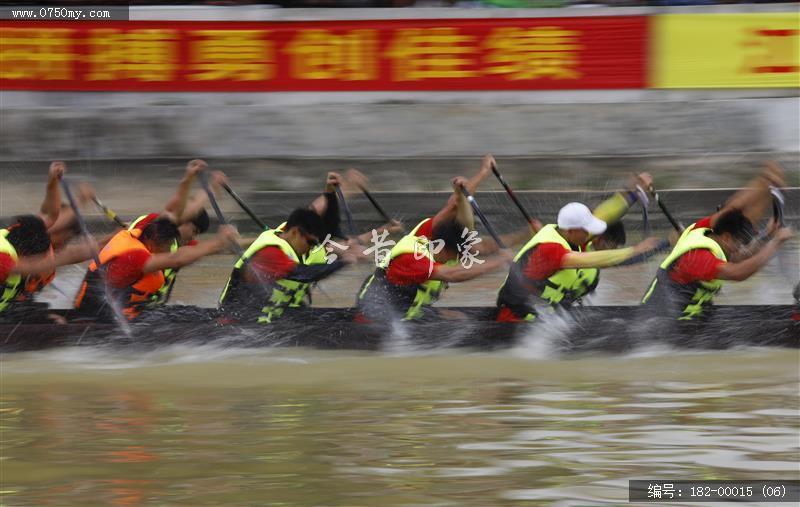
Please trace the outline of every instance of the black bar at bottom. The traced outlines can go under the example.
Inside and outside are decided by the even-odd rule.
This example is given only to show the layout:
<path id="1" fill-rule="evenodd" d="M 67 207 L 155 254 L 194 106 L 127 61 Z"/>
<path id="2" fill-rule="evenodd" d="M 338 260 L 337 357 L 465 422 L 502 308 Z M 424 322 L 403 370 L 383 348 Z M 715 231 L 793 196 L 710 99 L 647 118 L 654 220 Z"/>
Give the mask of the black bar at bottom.
<path id="1" fill-rule="evenodd" d="M 752 481 L 744 480 L 740 481 L 732 480 L 703 480 L 691 481 L 655 479 L 649 480 L 629 480 L 629 502 L 667 502 L 671 501 L 696 502 L 790 502 L 795 503 L 800 502 L 800 480 L 756 480 Z"/>

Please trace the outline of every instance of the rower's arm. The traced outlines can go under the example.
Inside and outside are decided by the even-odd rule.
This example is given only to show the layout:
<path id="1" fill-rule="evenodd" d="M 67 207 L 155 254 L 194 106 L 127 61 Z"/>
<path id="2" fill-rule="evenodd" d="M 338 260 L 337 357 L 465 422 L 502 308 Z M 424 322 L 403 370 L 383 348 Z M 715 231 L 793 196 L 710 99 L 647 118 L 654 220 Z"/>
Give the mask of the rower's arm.
<path id="1" fill-rule="evenodd" d="M 95 242 L 89 243 L 83 241 L 81 242 L 68 245 L 61 249 L 54 255 L 46 254 L 29 257 L 20 258 L 11 270 L 12 273 L 23 275 L 33 275 L 53 272 L 57 267 L 79 263 L 90 259 L 97 246 Z"/>
<path id="2" fill-rule="evenodd" d="M 454 185 L 454 192 L 451 198 L 455 199 L 456 207 L 456 212 L 455 217 L 459 224 L 463 225 L 471 230 L 475 228 L 474 221 L 474 215 L 470 204 L 462 191 L 458 187 L 458 185 Z M 472 191 L 468 188 L 466 189 L 472 193 Z"/>
<path id="3" fill-rule="evenodd" d="M 608 223 L 614 223 L 621 219 L 638 200 L 637 189 L 637 185 L 643 189 L 647 189 L 652 186 L 653 182 L 652 177 L 647 173 L 639 173 L 630 183 L 627 189 L 619 191 L 596 207 L 593 211 L 594 216 Z"/>
<path id="4" fill-rule="evenodd" d="M 143 272 L 148 273 L 163 270 L 169 268 L 180 268 L 191 264 L 203 257 L 217 252 L 238 241 L 239 237 L 234 227 L 229 225 L 221 226 L 216 236 L 212 239 L 200 242 L 195 245 L 179 247 L 175 252 L 155 254 L 151 255 L 143 267 Z"/>
<path id="5" fill-rule="evenodd" d="M 57 220 L 48 229 L 54 249 L 60 249 L 66 241 L 68 241 L 73 235 L 72 233 L 66 234 L 61 234 L 69 229 L 73 228 L 77 222 L 77 218 L 74 211 L 71 206 L 62 204 Z M 93 188 L 87 183 L 82 183 L 78 188 L 76 198 L 79 208 L 84 208 L 95 196 Z"/>
<path id="6" fill-rule="evenodd" d="M 188 201 L 181 215 L 176 218 L 176 224 L 180 225 L 188 222 L 195 218 L 199 213 L 209 202 L 207 193 L 203 190 L 198 190 Z M 226 175 L 221 171 L 211 171 L 210 183 L 210 187 L 213 194 L 218 198 L 223 184 L 228 184 Z"/>
<path id="7" fill-rule="evenodd" d="M 582 252 L 576 252 L 572 251 L 566 254 L 562 260 L 561 268 L 601 268 L 613 266 L 620 264 L 635 256 L 649 252 L 658 248 L 661 242 L 658 238 L 647 238 L 635 246 L 625 248 L 609 250 Z"/>
<path id="8" fill-rule="evenodd" d="M 26 257 L 18 259 L 15 265 L 10 270 L 10 274 L 16 274 L 25 276 L 51 272 L 56 268 L 53 256 L 40 255 L 38 256 Z"/>
<path id="9" fill-rule="evenodd" d="M 338 216 L 338 202 L 335 195 L 336 187 L 341 184 L 342 176 L 335 172 L 328 172 L 326 176 L 326 184 L 323 193 L 320 195 L 311 203 L 310 208 L 321 216 L 325 216 L 330 206 L 335 202 L 337 203 L 337 207 L 336 211 Z"/>
<path id="10" fill-rule="evenodd" d="M 189 198 L 189 193 L 193 182 L 198 173 L 208 167 L 205 161 L 197 159 L 188 162 L 185 173 L 178 186 L 175 192 L 165 205 L 163 213 L 172 218 L 174 222 L 180 224 Z"/>
<path id="11" fill-rule="evenodd" d="M 627 191 L 622 191 L 616 193 L 612 196 L 601 203 L 593 210 L 593 215 L 607 223 L 613 223 L 617 221 L 625 215 L 633 204 L 637 201 L 637 197 L 635 193 Z"/>
<path id="12" fill-rule="evenodd" d="M 55 266 L 58 267 L 80 263 L 91 259 L 99 249 L 96 239 L 93 236 L 88 242 L 84 238 L 79 242 L 73 243 L 66 246 L 57 252 L 54 257 Z"/>
<path id="13" fill-rule="evenodd" d="M 470 229 L 474 229 L 474 218 L 471 207 L 458 186 L 454 185 L 454 192 L 449 198 L 445 206 L 434 216 L 432 225 L 434 229 L 440 224 L 446 222 L 455 218 L 460 223 Z M 486 179 L 491 173 L 491 169 L 495 161 L 494 157 L 489 153 L 482 158 L 479 170 L 472 178 L 463 182 L 465 188 L 473 195 L 482 181 Z"/>
<path id="14" fill-rule="evenodd" d="M 186 246 L 178 248 L 175 252 L 156 254 L 151 256 L 145 264 L 143 268 L 143 272 L 148 273 L 163 270 L 169 268 L 180 268 L 191 264 L 203 257 L 215 253 L 224 248 L 225 244 L 221 241 L 215 239 L 204 241 L 192 246 Z"/>
<path id="15" fill-rule="evenodd" d="M 50 164 L 45 196 L 40 208 L 40 216 L 44 221 L 47 228 L 52 227 L 57 221 L 61 208 L 61 195 L 59 181 L 66 171 L 66 165 L 60 161 L 55 161 Z"/>
<path id="16" fill-rule="evenodd" d="M 177 225 L 179 225 L 192 220 L 208 202 L 208 196 L 204 191 L 200 190 L 195 193 L 187 203 L 182 214 L 178 219 Z M 215 194 L 217 193 L 216 188 L 212 186 Z"/>
<path id="17" fill-rule="evenodd" d="M 469 269 L 459 264 L 455 266 L 442 265 L 437 268 L 431 279 L 449 282 L 461 282 L 473 279 L 490 272 L 508 266 L 514 254 L 507 250 L 503 250 L 501 255 L 497 255 L 487 259 L 481 264 L 474 263 Z"/>
<path id="18" fill-rule="evenodd" d="M 305 265 L 301 264 L 296 266 L 291 273 L 286 276 L 286 279 L 302 283 L 311 283 L 319 281 L 330 276 L 347 265 L 347 263 L 338 260 L 331 263 L 310 265 Z"/>
<path id="19" fill-rule="evenodd" d="M 657 247 L 653 250 L 635 255 L 615 266 L 628 266 L 645 262 L 660 253 L 666 252 L 670 250 L 672 246 L 669 240 L 662 239 Z"/>
<path id="20" fill-rule="evenodd" d="M 779 230 L 775 237 L 767 243 L 754 255 L 740 262 L 735 263 L 729 262 L 723 263 L 719 266 L 717 278 L 725 280 L 740 281 L 746 280 L 758 271 L 766 264 L 776 252 L 782 243 L 791 237 L 791 231 L 785 228 Z"/>
<path id="21" fill-rule="evenodd" d="M 772 161 L 768 161 L 759 176 L 750 181 L 747 186 L 730 197 L 721 209 L 711 217 L 711 228 L 715 226 L 719 217 L 734 209 L 739 209 L 753 224 L 757 223 L 771 206 L 772 200 L 770 192 L 770 186 L 780 187 L 785 186 L 784 173 L 780 165 Z"/>
<path id="22" fill-rule="evenodd" d="M 587 252 L 571 252 L 566 254 L 563 259 L 561 266 L 564 268 L 600 268 L 614 266 L 626 261 L 635 255 L 634 247 L 626 247 L 628 248 Z"/>

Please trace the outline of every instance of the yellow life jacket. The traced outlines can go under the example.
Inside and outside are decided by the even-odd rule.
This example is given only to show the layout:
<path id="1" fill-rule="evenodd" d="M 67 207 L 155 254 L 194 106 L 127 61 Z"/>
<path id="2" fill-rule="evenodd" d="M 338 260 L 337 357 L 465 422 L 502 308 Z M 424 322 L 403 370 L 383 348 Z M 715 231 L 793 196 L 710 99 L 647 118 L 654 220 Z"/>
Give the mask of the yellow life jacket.
<path id="1" fill-rule="evenodd" d="M 165 305 L 168 301 L 175 283 L 179 268 L 168 268 L 163 271 L 165 281 L 161 288 L 153 294 L 151 300 L 148 304 L 149 309 Z M 128 229 L 130 231 L 134 230 L 141 221 L 150 215 L 142 215 L 134 220 L 129 226 Z M 180 246 L 177 240 L 175 240 L 170 247 L 170 251 L 173 252 L 177 251 Z"/>
<path id="2" fill-rule="evenodd" d="M 266 247 L 277 246 L 285 255 L 298 264 L 303 263 L 290 244 L 279 236 L 281 229 L 272 229 L 263 232 L 250 246 L 237 261 L 219 300 L 222 307 L 231 302 L 237 296 L 242 284 L 242 269 L 257 252 Z M 269 288 L 270 296 L 261 309 L 258 323 L 270 323 L 281 316 L 287 307 L 296 307 L 301 305 L 305 292 L 304 288 L 306 284 L 286 279 L 279 279 L 271 283 Z"/>
<path id="3" fill-rule="evenodd" d="M 726 262 L 727 258 L 721 246 L 715 241 L 706 235 L 712 230 L 708 228 L 697 228 L 694 223 L 682 233 L 672 251 L 661 264 L 656 275 L 644 296 L 642 300 L 642 304 L 653 305 L 658 308 L 660 312 L 669 310 L 679 313 L 677 320 L 694 320 L 705 316 L 707 310 L 713 303 L 713 297 L 722 289 L 723 281 L 718 279 L 707 281 L 697 281 L 688 285 L 680 284 L 672 280 L 669 276 L 669 272 L 673 265 L 685 254 L 693 250 L 700 249 L 707 249 L 719 260 Z"/>
<path id="4" fill-rule="evenodd" d="M 302 264 L 307 265 L 319 265 L 328 263 L 327 252 L 324 245 L 320 244 L 313 248 L 302 257 Z M 295 297 L 289 307 L 296 307 L 303 306 L 306 299 L 310 305 L 311 299 L 311 294 L 312 284 L 297 282 L 299 286 Z M 279 233 L 284 231 L 287 222 L 283 222 L 274 230 Z"/>
<path id="5" fill-rule="evenodd" d="M 13 302 L 21 292 L 23 288 L 23 283 L 22 276 L 18 274 L 10 274 L 2 283 L 2 294 L 0 294 L 0 313 L 6 310 Z M 9 233 L 9 229 L 0 229 L 0 252 L 9 255 L 15 262 L 18 261 L 18 255 L 13 245 L 6 239 Z"/>
<path id="6" fill-rule="evenodd" d="M 303 264 L 308 265 L 317 265 L 328 264 L 328 253 L 323 245 L 317 245 L 302 257 Z M 300 283 L 300 287 L 298 290 L 299 303 L 291 306 L 301 306 L 307 303 L 310 304 L 312 299 L 311 295 L 312 283 Z"/>
<path id="7" fill-rule="evenodd" d="M 404 287 L 400 287 L 390 283 L 386 278 L 386 273 L 391 262 L 395 258 L 404 254 L 413 254 L 418 257 L 424 258 L 433 263 L 433 254 L 431 250 L 431 240 L 427 237 L 417 235 L 419 230 L 430 218 L 419 223 L 410 233 L 397 242 L 388 255 L 381 259 L 375 272 L 365 281 L 358 295 L 358 304 L 362 307 L 369 304 L 370 299 L 376 298 L 381 301 L 386 301 L 398 311 L 403 314 L 403 320 L 415 320 L 422 317 L 426 308 L 432 305 L 440 298 L 441 294 L 449 285 L 444 281 L 429 279 L 419 285 Z"/>
<path id="8" fill-rule="evenodd" d="M 119 300 L 122 306 L 122 310 L 128 319 L 132 319 L 136 317 L 147 307 L 153 296 L 164 285 L 164 276 L 161 270 L 150 273 L 146 273 L 130 286 L 123 289 L 112 288 L 112 297 Z M 134 250 L 141 250 L 151 253 L 139 239 L 142 230 L 120 230 L 100 251 L 98 255 L 102 267 L 122 254 Z M 93 260 L 89 265 L 87 273 L 75 299 L 74 307 L 79 310 L 83 309 L 91 311 L 96 307 L 105 305 L 97 299 L 105 295 L 97 264 Z"/>
<path id="9" fill-rule="evenodd" d="M 599 280 L 599 270 L 595 268 L 570 268 L 560 269 L 544 281 L 530 281 L 523 274 L 524 267 L 534 250 L 542 243 L 556 243 L 571 251 L 583 251 L 579 248 L 575 250 L 558 231 L 556 224 L 548 224 L 540 229 L 522 248 L 517 254 L 506 278 L 501 286 L 498 296 L 498 306 L 507 306 L 522 319 L 533 320 L 536 316 L 532 305 L 528 302 L 531 295 L 552 306 L 569 306 L 595 289 Z M 531 294 L 530 286 L 534 288 L 535 293 Z"/>

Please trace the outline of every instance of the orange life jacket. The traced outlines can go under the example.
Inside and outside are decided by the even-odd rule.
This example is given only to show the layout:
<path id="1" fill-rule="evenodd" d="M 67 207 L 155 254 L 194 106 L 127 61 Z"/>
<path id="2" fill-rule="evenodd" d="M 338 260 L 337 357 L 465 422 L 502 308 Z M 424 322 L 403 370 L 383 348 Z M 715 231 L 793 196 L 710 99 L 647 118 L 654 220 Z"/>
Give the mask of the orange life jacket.
<path id="1" fill-rule="evenodd" d="M 22 290 L 16 299 L 19 301 L 25 301 L 30 300 L 39 292 L 44 289 L 47 285 L 51 283 L 55 276 L 55 271 L 44 274 L 30 275 L 25 278 Z M 54 251 L 51 245 L 48 254 L 51 258 L 54 256 Z"/>
<path id="2" fill-rule="evenodd" d="M 111 296 L 120 303 L 124 314 L 131 320 L 139 315 L 154 295 L 164 284 L 165 279 L 162 270 L 150 273 L 146 273 L 133 284 L 124 288 L 111 288 Z M 102 266 L 106 265 L 121 254 L 134 250 L 143 250 L 150 253 L 144 244 L 138 239 L 142 232 L 138 229 L 120 231 L 111 239 L 99 253 L 99 259 Z M 90 310 L 95 306 L 103 306 L 103 301 L 96 299 L 104 296 L 102 281 L 96 263 L 92 260 L 75 301 L 75 309 L 82 309 L 88 305 Z"/>

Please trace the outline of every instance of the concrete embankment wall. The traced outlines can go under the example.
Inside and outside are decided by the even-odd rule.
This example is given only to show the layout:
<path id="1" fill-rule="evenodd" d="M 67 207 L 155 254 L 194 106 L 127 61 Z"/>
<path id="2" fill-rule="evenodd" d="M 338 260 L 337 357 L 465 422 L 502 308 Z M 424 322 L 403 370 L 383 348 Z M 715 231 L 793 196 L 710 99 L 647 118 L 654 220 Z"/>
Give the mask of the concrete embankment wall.
<path id="1" fill-rule="evenodd" d="M 53 158 L 116 159 L 181 157 L 260 158 L 264 157 L 395 158 L 476 156 L 489 151 L 501 156 L 572 158 L 632 156 L 712 158 L 718 155 L 777 154 L 790 155 L 800 151 L 800 100 L 796 89 L 686 91 L 642 90 L 536 92 L 296 93 L 124 93 L 0 92 L 0 161 L 44 160 Z M 683 8 L 496 10 L 474 9 L 387 9 L 299 10 L 291 9 L 166 7 L 132 8 L 131 20 L 281 20 L 429 18 L 591 16 L 654 14 L 668 12 L 786 12 L 791 6 L 779 4 Z"/>
<path id="2" fill-rule="evenodd" d="M 569 157 L 636 155 L 671 157 L 758 153 L 797 153 L 800 136 L 800 100 L 795 96 L 746 96 L 747 92 L 673 92 L 651 90 L 622 92 L 501 93 L 381 94 L 278 94 L 170 94 L 2 92 L 0 160 L 43 160 L 55 158 L 101 158 L 112 159 L 182 157 L 330 157 L 349 158 L 478 156 L 488 151 L 504 156 Z M 791 95 L 796 92 L 778 90 L 771 95 Z"/>
<path id="3" fill-rule="evenodd" d="M 513 92 L 317 93 L 121 93 L 0 91 L 0 217 L 33 210 L 41 198 L 48 159 L 67 159 L 71 174 L 90 176 L 103 199 L 127 214 L 159 208 L 171 194 L 188 158 L 206 157 L 213 167 L 225 170 L 240 193 L 269 190 L 316 191 L 321 188 L 325 171 L 356 167 L 369 174 L 375 190 L 446 191 L 452 175 L 473 173 L 483 152 L 494 152 L 508 180 L 518 189 L 573 189 L 602 190 L 620 186 L 629 172 L 652 171 L 660 188 L 736 187 L 744 184 L 765 158 L 777 158 L 786 166 L 789 185 L 800 186 L 800 100 L 797 89 L 743 90 L 636 90 Z M 217 20 L 387 19 L 406 17 L 485 17 L 500 12 L 506 17 L 588 16 L 653 14 L 663 12 L 752 12 L 787 11 L 785 4 L 685 8 L 512 10 L 453 9 L 303 10 L 176 7 L 132 8 L 131 19 Z M 412 217 L 416 202 L 400 203 Z"/>

